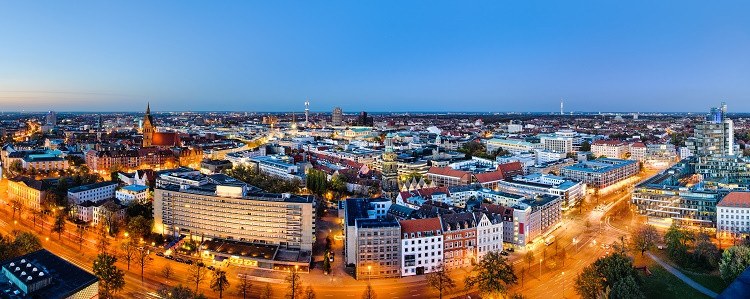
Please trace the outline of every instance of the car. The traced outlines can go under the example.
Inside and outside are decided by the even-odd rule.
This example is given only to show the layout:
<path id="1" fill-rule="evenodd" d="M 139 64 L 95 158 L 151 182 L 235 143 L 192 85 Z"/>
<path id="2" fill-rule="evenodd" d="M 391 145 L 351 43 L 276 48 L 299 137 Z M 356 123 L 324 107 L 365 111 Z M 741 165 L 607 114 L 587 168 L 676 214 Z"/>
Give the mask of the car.
<path id="1" fill-rule="evenodd" d="M 507 251 L 512 252 L 514 252 L 514 248 L 510 247 L 512 248 L 508 248 Z"/>
<path id="2" fill-rule="evenodd" d="M 506 256 L 508 255 L 508 252 L 504 251 L 501 251 L 500 254 Z"/>
<path id="3" fill-rule="evenodd" d="M 165 258 L 172 260 L 174 259 L 174 257 L 170 255 L 166 255 Z"/>
<path id="4" fill-rule="evenodd" d="M 202 262 L 198 262 L 197 266 L 198 265 L 200 267 L 205 267 L 205 264 Z"/>
<path id="5" fill-rule="evenodd" d="M 176 258 L 175 261 L 179 262 L 183 262 L 185 261 L 181 258 Z"/>
<path id="6" fill-rule="evenodd" d="M 164 253 L 160 252 L 157 252 L 156 255 L 159 256 L 164 257 Z"/>
<path id="7" fill-rule="evenodd" d="M 213 266 L 208 266 L 207 269 L 211 270 L 215 270 L 215 267 Z"/>
<path id="8" fill-rule="evenodd" d="M 186 260 L 183 262 L 189 265 L 192 265 L 193 263 L 193 261 L 188 259 L 189 260 Z"/>

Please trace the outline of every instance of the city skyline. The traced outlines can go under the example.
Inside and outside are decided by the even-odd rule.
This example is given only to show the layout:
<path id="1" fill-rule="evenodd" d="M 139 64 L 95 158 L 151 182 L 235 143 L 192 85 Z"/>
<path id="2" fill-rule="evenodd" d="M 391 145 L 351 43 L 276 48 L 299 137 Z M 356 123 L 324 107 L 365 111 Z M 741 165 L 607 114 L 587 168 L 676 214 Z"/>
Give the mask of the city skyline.
<path id="1" fill-rule="evenodd" d="M 233 3 L 176 6 L 168 3 L 90 3 L 84 11 L 55 2 L 20 3 L 9 4 L 0 14 L 0 36 L 9 47 L 0 48 L 0 111 L 140 111 L 147 101 L 159 103 L 157 111 L 302 111 L 304 101 L 311 101 L 310 111 L 328 111 L 339 105 L 344 111 L 527 112 L 557 112 L 561 98 L 565 100 L 565 111 L 604 112 L 699 112 L 706 102 L 726 101 L 735 112 L 750 111 L 750 102 L 744 99 L 750 90 L 745 83 L 750 77 L 750 58 L 743 54 L 750 50 L 750 22 L 740 13 L 747 10 L 747 3 L 724 3 L 721 7 L 700 2 L 623 4 L 575 2 L 541 5 L 522 3 L 481 3 L 466 5 L 445 2 L 393 4 L 335 3 L 328 6 L 307 3 L 285 4 Z"/>

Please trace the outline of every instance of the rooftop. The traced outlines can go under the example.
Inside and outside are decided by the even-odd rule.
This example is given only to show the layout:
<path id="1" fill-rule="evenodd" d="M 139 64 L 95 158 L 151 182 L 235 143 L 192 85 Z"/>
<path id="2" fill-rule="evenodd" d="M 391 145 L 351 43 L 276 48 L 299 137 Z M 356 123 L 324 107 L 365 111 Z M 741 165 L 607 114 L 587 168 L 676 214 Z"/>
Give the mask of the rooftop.
<path id="1" fill-rule="evenodd" d="M 84 185 L 72 188 L 71 188 L 67 191 L 70 193 L 76 193 L 91 190 L 93 189 L 105 187 L 113 185 L 118 185 L 118 183 L 113 181 L 104 181 L 106 182 L 101 182 L 92 184 Z"/>
<path id="2" fill-rule="evenodd" d="M 98 278 L 94 275 L 57 256 L 44 249 L 40 250 L 2 262 L 2 268 L 10 269 L 10 264 L 20 265 L 22 260 L 24 260 L 33 265 L 31 271 L 35 265 L 40 272 L 47 273 L 47 276 L 51 278 L 51 284 L 37 291 L 32 293 L 33 298 L 47 298 L 51 299 L 62 298 L 66 298 L 88 286 L 97 282 Z M 0 279 L 8 279 L 4 276 L 0 276 Z"/>
<path id="3" fill-rule="evenodd" d="M 750 192 L 731 192 L 724 197 L 717 205 L 719 207 L 737 207 L 750 208 Z"/>

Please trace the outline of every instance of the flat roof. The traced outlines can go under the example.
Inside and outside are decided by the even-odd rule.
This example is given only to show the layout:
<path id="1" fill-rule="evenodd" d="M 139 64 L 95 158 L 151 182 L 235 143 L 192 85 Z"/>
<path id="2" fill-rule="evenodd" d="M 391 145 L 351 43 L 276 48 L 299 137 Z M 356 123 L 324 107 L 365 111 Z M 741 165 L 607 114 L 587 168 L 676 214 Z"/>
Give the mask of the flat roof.
<path id="1" fill-rule="evenodd" d="M 2 262 L 2 268 L 8 268 L 11 262 L 18 264 L 23 258 L 35 265 L 39 265 L 43 270 L 47 272 L 52 279 L 51 284 L 31 294 L 34 298 L 47 298 L 51 299 L 62 298 L 66 298 L 75 293 L 97 282 L 98 278 L 94 275 L 83 269 L 53 254 L 45 249 L 42 249 L 31 253 L 11 259 Z M 0 277 L 5 278 L 5 275 Z"/>
<path id="2" fill-rule="evenodd" d="M 84 185 L 72 188 L 67 191 L 70 193 L 76 193 L 93 189 L 100 188 L 112 185 L 118 185 L 118 183 L 117 182 L 109 181 L 104 181 L 106 182 L 101 182 L 92 184 Z"/>

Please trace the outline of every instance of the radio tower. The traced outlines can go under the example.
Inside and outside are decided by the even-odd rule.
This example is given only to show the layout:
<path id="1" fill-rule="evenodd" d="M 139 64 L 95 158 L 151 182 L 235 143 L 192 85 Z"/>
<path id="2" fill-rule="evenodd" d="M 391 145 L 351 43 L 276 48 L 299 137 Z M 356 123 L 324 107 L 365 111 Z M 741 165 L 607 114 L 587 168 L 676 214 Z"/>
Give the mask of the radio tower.
<path id="1" fill-rule="evenodd" d="M 561 99 L 560 106 L 560 115 L 564 115 L 563 104 L 564 106 L 563 102 L 563 99 Z"/>
<path id="2" fill-rule="evenodd" d="M 309 101 L 305 101 L 305 124 L 308 124 L 309 122 Z"/>

